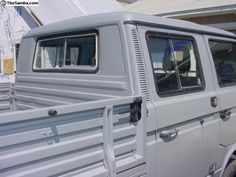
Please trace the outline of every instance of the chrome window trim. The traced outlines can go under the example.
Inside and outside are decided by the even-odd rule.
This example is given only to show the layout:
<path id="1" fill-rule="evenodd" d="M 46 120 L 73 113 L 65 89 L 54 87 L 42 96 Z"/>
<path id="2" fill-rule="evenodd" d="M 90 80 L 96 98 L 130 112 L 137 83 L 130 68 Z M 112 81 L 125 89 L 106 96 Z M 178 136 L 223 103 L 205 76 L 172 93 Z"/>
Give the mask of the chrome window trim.
<path id="1" fill-rule="evenodd" d="M 37 40 L 36 48 L 34 56 L 33 65 L 33 71 L 40 72 L 61 72 L 95 72 L 98 68 L 98 34 L 96 33 L 85 33 L 87 34 L 69 35 L 65 35 L 58 37 L 49 38 Z M 66 42 L 67 37 L 68 38 L 85 37 L 87 36 L 95 36 L 95 56 L 96 64 L 93 66 L 84 65 L 72 66 L 65 66 L 58 68 L 37 68 L 36 66 L 37 56 L 39 48 L 39 43 L 45 41 L 49 41 L 59 39 L 65 39 Z M 64 41 L 63 47 L 65 52 L 66 49 L 66 46 Z M 64 61 L 65 59 L 65 53 L 64 54 Z"/>

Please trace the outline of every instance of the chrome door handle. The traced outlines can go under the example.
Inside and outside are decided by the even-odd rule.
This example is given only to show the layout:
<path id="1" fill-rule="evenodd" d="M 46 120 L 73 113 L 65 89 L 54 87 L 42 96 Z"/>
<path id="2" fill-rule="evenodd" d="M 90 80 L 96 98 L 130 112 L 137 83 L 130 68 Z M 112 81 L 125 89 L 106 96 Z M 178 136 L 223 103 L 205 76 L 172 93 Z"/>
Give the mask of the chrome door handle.
<path id="1" fill-rule="evenodd" d="M 179 129 L 175 128 L 177 129 L 168 130 L 160 132 L 160 137 L 162 138 L 166 138 L 173 137 L 178 135 Z"/>

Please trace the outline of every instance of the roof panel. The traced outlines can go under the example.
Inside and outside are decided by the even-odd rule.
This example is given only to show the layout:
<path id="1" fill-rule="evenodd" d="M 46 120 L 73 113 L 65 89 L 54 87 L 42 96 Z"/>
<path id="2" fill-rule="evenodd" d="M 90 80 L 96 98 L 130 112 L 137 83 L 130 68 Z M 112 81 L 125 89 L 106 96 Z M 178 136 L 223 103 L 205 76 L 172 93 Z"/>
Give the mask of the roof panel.
<path id="1" fill-rule="evenodd" d="M 160 27 L 166 27 L 178 29 L 187 31 L 191 31 L 201 33 L 199 32 L 210 34 L 214 34 L 231 37 L 235 38 L 236 36 L 232 33 L 222 30 L 206 26 L 200 25 L 194 23 L 181 20 L 171 19 L 161 17 L 132 13 L 118 12 L 116 13 L 107 13 L 103 14 L 86 16 L 72 19 L 45 26 L 31 30 L 25 37 L 43 35 L 48 35 L 52 34 L 72 31 L 76 29 L 86 28 L 90 26 L 90 27 L 99 26 L 107 24 L 122 23 L 136 23 L 148 25 L 157 25 Z"/>

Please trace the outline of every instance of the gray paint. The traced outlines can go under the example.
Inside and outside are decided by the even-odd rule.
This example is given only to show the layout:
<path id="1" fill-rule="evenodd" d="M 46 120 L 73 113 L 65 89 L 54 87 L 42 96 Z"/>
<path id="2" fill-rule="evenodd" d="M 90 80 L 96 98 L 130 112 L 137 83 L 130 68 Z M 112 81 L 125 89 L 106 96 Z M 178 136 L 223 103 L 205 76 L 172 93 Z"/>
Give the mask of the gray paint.
<path id="1" fill-rule="evenodd" d="M 206 87 L 204 91 L 188 94 L 178 95 L 164 98 L 160 98 L 156 93 L 150 60 L 145 37 L 146 31 L 149 31 L 179 35 L 185 35 L 194 37 L 196 41 L 199 45 L 198 49 L 200 53 L 200 58 L 205 58 L 206 51 L 204 47 L 200 45 L 204 42 L 204 40 L 201 35 L 179 31 L 146 27 L 140 27 L 138 28 L 144 53 L 148 73 L 149 82 L 151 83 L 150 89 L 151 97 L 156 109 L 156 113 L 155 117 L 157 117 L 156 131 L 150 133 L 150 135 L 154 134 L 156 137 L 155 139 L 150 137 L 149 143 L 150 145 L 150 151 L 148 151 L 148 162 L 151 161 L 157 166 L 156 170 L 153 166 L 148 172 L 153 176 L 161 176 L 165 177 L 172 176 L 207 176 L 209 172 L 209 166 L 214 163 L 214 157 L 216 157 L 216 149 L 218 148 L 219 140 L 216 135 L 217 135 L 219 127 L 219 121 L 214 120 L 214 110 L 211 106 L 209 101 L 214 89 L 212 86 L 212 78 L 210 81 L 211 74 L 211 70 L 205 67 L 210 65 L 206 59 L 201 61 L 203 67 L 205 79 L 207 83 Z M 179 131 L 178 136 L 170 140 L 164 138 L 160 138 L 160 132 L 167 130 L 171 130 L 177 128 Z M 201 125 L 199 120 L 204 120 L 205 124 Z M 173 159 L 178 159 L 178 164 Z M 153 152 L 155 152 L 155 157 L 153 157 Z M 213 137 L 208 135 L 214 135 Z"/>
<path id="2" fill-rule="evenodd" d="M 10 99 L 10 92 L 11 84 L 9 83 L 1 83 L 0 86 L 0 112 L 9 112 L 11 110 Z"/>
<path id="3" fill-rule="evenodd" d="M 45 26 L 32 30 L 25 35 L 25 37 L 48 35 L 57 32 L 67 32 L 73 30 L 73 31 L 77 28 L 85 28 L 110 24 L 115 23 L 115 24 L 120 23 L 125 23 L 134 22 L 142 23 L 150 25 L 153 24 L 168 27 L 175 28 L 179 28 L 182 30 L 194 31 L 198 32 L 215 34 L 228 36 L 232 37 L 236 36 L 232 33 L 228 32 L 218 29 L 200 25 L 193 23 L 180 20 L 163 18 L 164 17 L 150 16 L 141 14 L 133 13 L 116 12 L 116 13 L 103 14 L 87 16 L 78 18 L 76 18 L 52 24 L 45 27 Z"/>
<path id="4" fill-rule="evenodd" d="M 36 45 L 36 41 L 35 37 L 23 39 L 21 50 L 19 57 L 18 70 L 17 72 L 15 92 L 17 93 L 15 97 L 19 110 L 32 107 L 41 107 L 59 105 L 74 103 L 91 101 L 122 96 L 126 96 L 130 94 L 130 89 L 127 78 L 127 73 L 125 69 L 123 53 L 121 45 L 121 39 L 117 25 L 111 25 L 97 28 L 99 32 L 98 57 L 99 69 L 97 73 L 85 74 L 73 73 L 33 72 L 32 69 L 32 64 L 34 57 L 34 50 Z M 110 43 L 110 36 L 112 36 L 114 42 Z M 114 65 L 117 67 L 109 67 Z M 106 52 L 108 49 L 110 52 Z"/>
<path id="5" fill-rule="evenodd" d="M 232 95 L 236 95 L 234 87 L 223 89 L 217 87 L 217 80 L 214 71 L 214 65 L 211 57 L 207 40 L 213 38 L 235 41 L 235 35 L 231 33 L 220 30 L 182 21 L 129 13 L 112 13 L 78 18 L 38 28 L 28 33 L 23 39 L 21 45 L 17 70 L 16 84 L 12 89 L 10 98 L 13 103 L 1 111 L 0 118 L 0 176 L 58 176 L 101 177 L 105 176 L 116 177 L 168 177 L 172 176 L 181 177 L 209 177 L 212 165 L 216 167 L 215 177 L 221 176 L 224 169 L 231 155 L 236 149 L 235 128 L 234 130 L 236 105 Z M 145 36 L 147 31 L 177 35 L 185 35 L 193 37 L 197 44 L 206 85 L 205 89 L 198 92 L 162 98 L 157 95 Z M 39 37 L 64 33 L 78 32 L 95 29 L 99 32 L 99 43 L 98 47 L 99 59 L 99 69 L 97 73 L 48 73 L 32 72 L 32 66 L 36 42 Z M 130 123 L 130 105 L 135 97 L 142 95 L 143 100 L 142 107 L 142 119 L 137 123 Z M 219 115 L 219 111 L 231 108 L 233 114 L 230 120 L 223 123 Z M 177 136 L 169 139 L 160 138 L 160 132 L 179 129 Z M 210 104 L 211 96 L 217 96 L 219 103 L 214 109 Z M 59 114 L 55 116 L 48 116 L 48 109 L 56 109 Z M 8 102 L 9 97 L 4 97 L 0 106 Z M 11 110 L 15 112 L 3 112 Z"/>
<path id="6" fill-rule="evenodd" d="M 0 125 L 1 129 L 0 138 L 1 142 L 0 163 L 0 176 L 31 176 L 69 175 L 72 173 L 78 173 L 82 176 L 86 174 L 92 177 L 91 171 L 96 171 L 95 176 L 99 174 L 103 176 L 115 172 L 115 174 L 130 168 L 141 165 L 145 162 L 144 145 L 144 118 L 137 124 L 129 122 L 129 114 L 121 114 L 129 110 L 129 103 L 133 102 L 133 97 L 123 97 L 123 98 L 107 100 L 85 104 L 78 104 L 53 107 L 58 111 L 58 115 L 53 117 L 47 116 L 48 107 L 43 109 L 2 114 L 0 116 Z M 137 171 L 143 174 L 143 169 L 137 169 Z M 142 115 L 145 116 L 145 108 L 144 106 Z M 110 166 L 111 161 L 113 161 L 113 167 Z M 108 134 L 112 132 L 112 136 Z M 104 158 L 109 156 L 109 159 Z M 108 142 L 105 144 L 102 142 Z"/>

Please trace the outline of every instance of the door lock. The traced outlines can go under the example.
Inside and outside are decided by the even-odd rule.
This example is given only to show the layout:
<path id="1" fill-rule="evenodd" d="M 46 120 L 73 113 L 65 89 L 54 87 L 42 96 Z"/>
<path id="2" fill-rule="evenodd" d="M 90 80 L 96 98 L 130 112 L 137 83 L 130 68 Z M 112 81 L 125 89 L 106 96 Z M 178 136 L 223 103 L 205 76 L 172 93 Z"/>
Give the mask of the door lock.
<path id="1" fill-rule="evenodd" d="M 217 107 L 218 103 L 218 100 L 216 96 L 212 96 L 214 97 L 211 97 L 210 101 L 211 103 L 212 108 L 213 107 Z"/>

